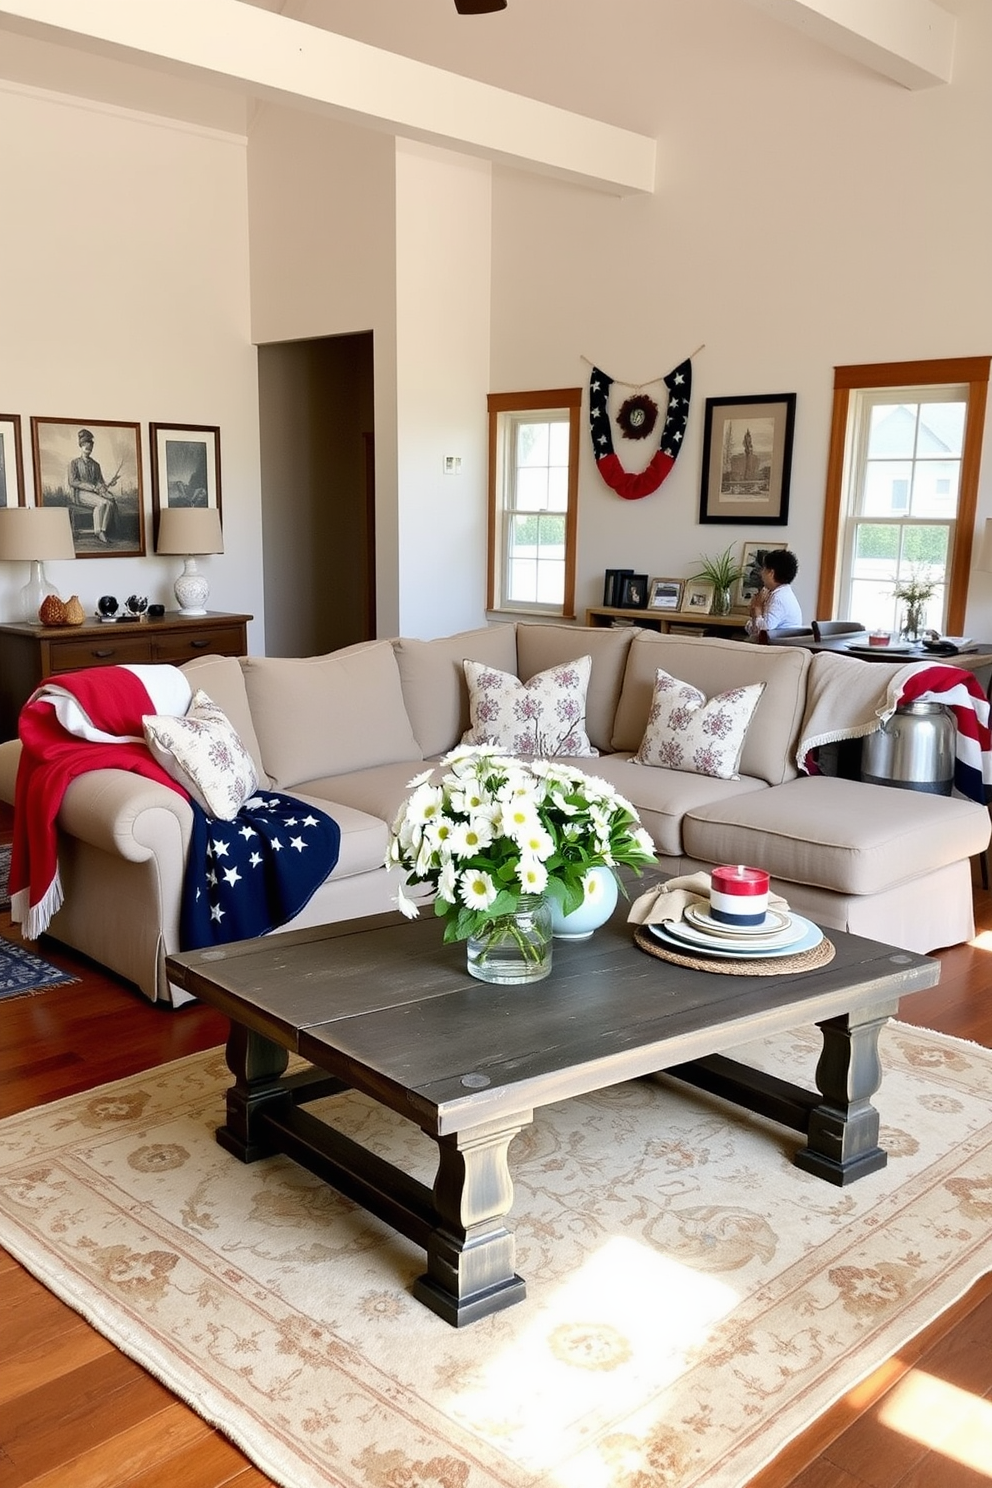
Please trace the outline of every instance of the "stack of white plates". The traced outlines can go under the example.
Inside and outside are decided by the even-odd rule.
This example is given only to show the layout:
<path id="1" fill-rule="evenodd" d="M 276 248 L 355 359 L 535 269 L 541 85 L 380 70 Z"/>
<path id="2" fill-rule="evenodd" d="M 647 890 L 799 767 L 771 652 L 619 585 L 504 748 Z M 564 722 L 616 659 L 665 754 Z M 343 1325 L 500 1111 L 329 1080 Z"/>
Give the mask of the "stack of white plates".
<path id="1" fill-rule="evenodd" d="M 662 944 L 685 953 L 691 951 L 711 956 L 737 959 L 787 956 L 811 949 L 823 940 L 823 932 L 809 920 L 791 912 L 769 909 L 761 923 L 754 926 L 728 926 L 712 918 L 707 907 L 690 906 L 685 911 L 682 921 L 648 925 L 649 930 Z"/>

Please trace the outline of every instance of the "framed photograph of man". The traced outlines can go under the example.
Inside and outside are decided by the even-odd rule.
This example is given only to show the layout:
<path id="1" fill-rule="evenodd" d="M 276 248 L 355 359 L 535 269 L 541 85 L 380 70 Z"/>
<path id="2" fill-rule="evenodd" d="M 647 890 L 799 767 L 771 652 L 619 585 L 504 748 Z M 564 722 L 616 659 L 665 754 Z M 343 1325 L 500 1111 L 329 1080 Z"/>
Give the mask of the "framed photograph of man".
<path id="1" fill-rule="evenodd" d="M 31 417 L 36 504 L 40 506 L 65 506 L 69 509 L 76 558 L 142 556 L 145 552 L 144 514 L 139 424 L 96 419 L 62 419 Z"/>
<path id="2" fill-rule="evenodd" d="M 752 599 L 763 588 L 761 574 L 767 552 L 774 550 L 788 549 L 788 543 L 768 540 L 753 540 L 742 543 L 741 574 L 734 597 L 734 609 L 747 610 Z"/>
<path id="3" fill-rule="evenodd" d="M 785 525 L 788 515 L 796 401 L 795 393 L 706 399 L 699 519 L 701 523 L 744 523 Z"/>
<path id="4" fill-rule="evenodd" d="M 191 425 L 181 426 L 152 423 L 150 429 L 154 538 L 157 542 L 159 511 L 169 507 L 212 507 L 221 510 L 220 427 Z"/>
<path id="5" fill-rule="evenodd" d="M 25 505 L 25 496 L 21 441 L 21 421 L 18 415 L 0 415 L 0 507 Z"/>

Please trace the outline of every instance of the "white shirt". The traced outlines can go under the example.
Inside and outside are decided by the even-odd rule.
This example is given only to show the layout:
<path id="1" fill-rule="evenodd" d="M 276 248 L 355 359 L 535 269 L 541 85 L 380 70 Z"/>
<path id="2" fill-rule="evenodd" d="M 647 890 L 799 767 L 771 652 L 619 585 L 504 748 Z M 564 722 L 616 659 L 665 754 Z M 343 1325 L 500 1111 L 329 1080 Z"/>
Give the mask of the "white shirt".
<path id="1" fill-rule="evenodd" d="M 801 608 L 790 584 L 776 586 L 770 593 L 765 613 L 753 620 L 748 621 L 746 628 L 748 635 L 764 630 L 772 632 L 782 627 L 794 627 L 803 625 Z"/>

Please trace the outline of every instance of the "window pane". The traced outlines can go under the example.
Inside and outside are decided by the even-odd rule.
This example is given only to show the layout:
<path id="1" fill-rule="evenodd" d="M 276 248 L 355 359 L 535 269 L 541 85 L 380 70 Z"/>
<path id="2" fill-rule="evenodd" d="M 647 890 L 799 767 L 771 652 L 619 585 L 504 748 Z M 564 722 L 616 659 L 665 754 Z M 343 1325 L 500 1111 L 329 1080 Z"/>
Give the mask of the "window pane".
<path id="1" fill-rule="evenodd" d="M 550 468 L 548 475 L 548 507 L 555 511 L 566 512 L 568 503 L 568 468 L 559 466 Z"/>
<path id="2" fill-rule="evenodd" d="M 857 525 L 855 536 L 854 565 L 856 574 L 863 576 L 869 564 L 875 565 L 882 560 L 887 566 L 887 571 L 894 574 L 899 552 L 899 526 L 884 524 L 862 524 Z"/>
<path id="3" fill-rule="evenodd" d="M 511 554 L 508 564 L 508 590 L 507 599 L 512 603 L 534 603 L 537 597 L 537 563 L 535 557 L 518 557 Z"/>
<path id="4" fill-rule="evenodd" d="M 517 425 L 517 466 L 547 465 L 549 445 L 549 425 L 545 423 L 522 422 Z"/>
<path id="5" fill-rule="evenodd" d="M 921 404 L 917 451 L 918 456 L 946 454 L 960 457 L 963 451 L 963 444 L 966 404 L 962 402 L 937 402 Z"/>
<path id="6" fill-rule="evenodd" d="M 875 404 L 871 410 L 868 446 L 868 458 L 899 457 L 911 458 L 914 452 L 918 408 L 916 404 L 897 403 L 893 404 Z"/>
<path id="7" fill-rule="evenodd" d="M 514 506 L 521 511 L 537 511 L 545 509 L 548 503 L 548 470 L 544 465 L 536 468 L 520 468 L 517 473 L 515 499 Z"/>
<path id="8" fill-rule="evenodd" d="M 928 569 L 927 576 L 942 577 L 947 561 L 949 530 L 944 526 L 928 526 L 918 527 L 907 525 L 903 530 L 903 541 L 900 570 L 911 567 Z"/>
<path id="9" fill-rule="evenodd" d="M 559 465 L 567 468 L 569 456 L 569 427 L 566 421 L 556 421 L 549 426 L 550 437 L 549 444 L 549 462 L 553 465 Z"/>
<path id="10" fill-rule="evenodd" d="M 917 517 L 934 517 L 953 518 L 957 508 L 960 463 L 955 460 L 923 460 L 917 462 L 913 486 L 912 505 L 912 514 Z"/>
<path id="11" fill-rule="evenodd" d="M 855 580 L 851 586 L 851 601 L 849 609 L 849 618 L 856 620 L 869 629 L 893 630 L 897 628 L 897 609 L 890 585 L 880 585 L 877 580 Z"/>
<path id="12" fill-rule="evenodd" d="M 909 496 L 913 467 L 910 461 L 872 460 L 866 465 L 863 505 L 863 514 L 869 516 L 904 515 L 909 510 Z"/>

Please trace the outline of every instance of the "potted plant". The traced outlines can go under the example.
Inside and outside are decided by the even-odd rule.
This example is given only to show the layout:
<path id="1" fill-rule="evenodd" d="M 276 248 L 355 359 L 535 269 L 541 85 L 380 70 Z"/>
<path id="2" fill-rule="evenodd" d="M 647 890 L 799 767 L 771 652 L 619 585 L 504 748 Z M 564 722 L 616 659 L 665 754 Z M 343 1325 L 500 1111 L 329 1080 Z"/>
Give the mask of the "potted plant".
<path id="1" fill-rule="evenodd" d="M 744 567 L 733 558 L 731 545 L 717 557 L 701 557 L 699 571 L 689 577 L 694 580 L 706 580 L 714 586 L 714 594 L 712 613 L 716 615 L 727 615 L 731 609 L 731 592 L 734 585 L 738 582 L 745 572 Z"/>
<path id="2" fill-rule="evenodd" d="M 938 586 L 936 579 L 924 575 L 922 570 L 914 569 L 908 578 L 896 582 L 892 591 L 893 595 L 905 605 L 905 610 L 900 634 L 909 641 L 916 641 L 924 627 L 926 604 L 932 597 Z"/>
<path id="3" fill-rule="evenodd" d="M 655 861 L 654 848 L 633 807 L 606 782 L 557 761 L 520 759 L 490 746 L 460 746 L 439 761 L 440 778 L 429 769 L 410 782 L 411 790 L 392 827 L 385 865 L 404 869 L 407 884 L 429 884 L 434 892 L 434 914 L 446 918 L 444 941 L 468 940 L 468 971 L 483 981 L 536 981 L 549 971 L 553 904 L 565 915 L 581 907 L 590 895 L 589 876 L 626 865 L 636 870 Z M 419 906 L 400 889 L 397 908 L 412 918 Z"/>

